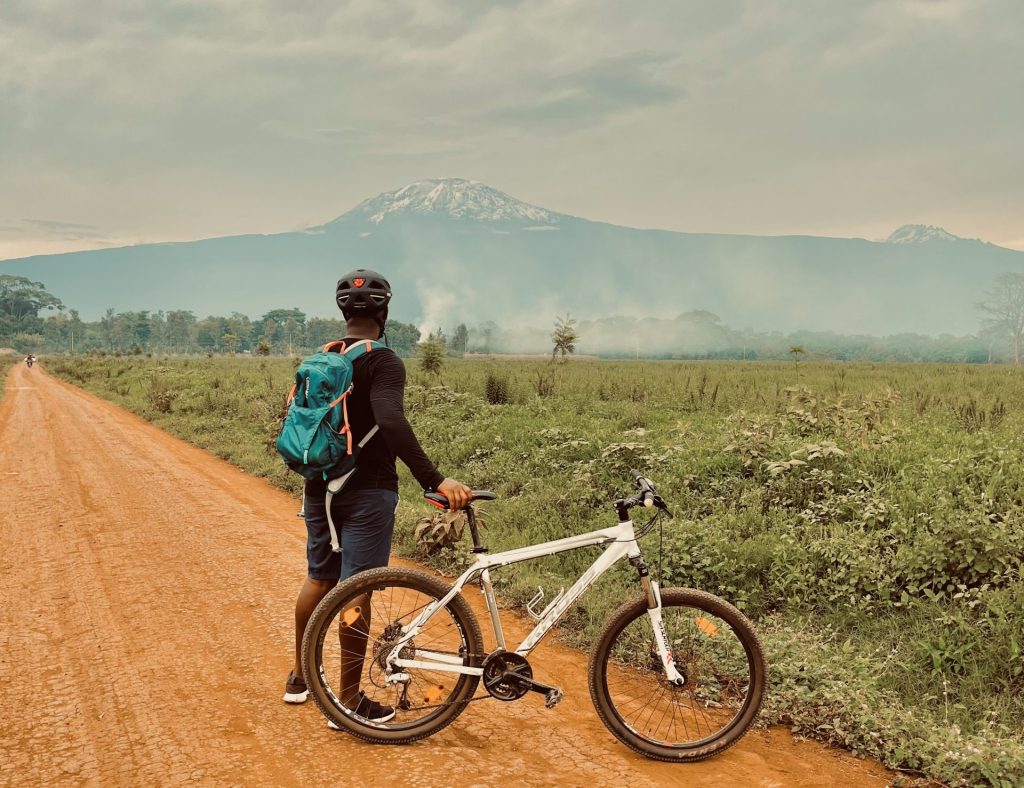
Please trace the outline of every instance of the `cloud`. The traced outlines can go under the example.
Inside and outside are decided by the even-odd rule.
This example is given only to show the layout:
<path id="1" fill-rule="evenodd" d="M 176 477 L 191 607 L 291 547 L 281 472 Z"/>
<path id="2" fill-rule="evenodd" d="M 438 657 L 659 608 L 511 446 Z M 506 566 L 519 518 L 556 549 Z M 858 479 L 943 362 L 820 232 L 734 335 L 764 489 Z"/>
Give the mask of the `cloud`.
<path id="1" fill-rule="evenodd" d="M 1024 50 L 1018 45 L 1024 6 L 1016 0 L 796 0 L 654 0 L 639 5 L 600 0 L 353 0 L 342 4 L 329 0 L 174 0 L 158 4 L 114 0 L 4 0 L 0 19 L 0 216 L 74 216 L 117 237 L 184 238 L 285 228 L 339 213 L 388 186 L 438 174 L 479 179 L 553 210 L 624 224 L 702 231 L 849 234 L 862 227 L 893 227 L 909 216 L 991 238 L 1021 236 L 1019 212 L 1006 209 L 1024 202 L 1022 135 L 1024 124 Z M 24 225 L 25 234 L 50 232 L 41 226 Z"/>
<path id="2" fill-rule="evenodd" d="M 0 241 L 4 249 L 15 250 L 26 248 L 26 244 L 38 243 L 41 251 L 57 248 L 63 251 L 79 246 L 92 248 L 112 245 L 118 242 L 93 225 L 46 219 L 23 219 L 17 223 L 0 226 Z"/>
<path id="3" fill-rule="evenodd" d="M 537 95 L 527 95 L 514 104 L 477 113 L 471 117 L 502 125 L 545 127 L 551 126 L 587 127 L 603 121 L 610 116 L 672 101 L 685 95 L 684 89 L 663 79 L 658 68 L 672 61 L 672 55 L 639 52 L 605 59 L 579 70 L 545 80 L 537 89 Z"/>
<path id="4" fill-rule="evenodd" d="M 51 239 L 101 241 L 111 240 L 94 225 L 43 219 L 23 219 L 24 224 L 28 226 L 27 231 L 41 234 L 44 238 Z"/>

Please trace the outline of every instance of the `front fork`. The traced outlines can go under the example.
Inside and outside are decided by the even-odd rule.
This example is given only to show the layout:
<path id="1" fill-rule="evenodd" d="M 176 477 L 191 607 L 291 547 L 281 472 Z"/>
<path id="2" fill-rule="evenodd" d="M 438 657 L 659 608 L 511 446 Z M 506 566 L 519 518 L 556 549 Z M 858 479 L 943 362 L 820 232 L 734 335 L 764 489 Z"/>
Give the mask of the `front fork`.
<path id="1" fill-rule="evenodd" d="M 651 579 L 647 565 L 641 555 L 628 559 L 637 571 L 647 600 L 647 612 L 651 622 L 656 648 L 668 682 L 674 686 L 681 687 L 686 684 L 686 679 L 677 669 L 669 640 L 663 620 L 660 590 L 657 583 Z"/>

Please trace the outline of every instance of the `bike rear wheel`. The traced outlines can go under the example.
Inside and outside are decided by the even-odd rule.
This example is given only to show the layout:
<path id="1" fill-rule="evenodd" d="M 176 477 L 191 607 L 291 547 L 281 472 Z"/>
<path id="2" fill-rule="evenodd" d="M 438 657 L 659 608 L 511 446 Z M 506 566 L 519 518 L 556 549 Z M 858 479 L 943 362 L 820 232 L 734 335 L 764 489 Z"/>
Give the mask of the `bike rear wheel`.
<path id="1" fill-rule="evenodd" d="M 382 567 L 360 573 L 336 586 L 321 602 L 308 623 L 303 639 L 302 660 L 304 677 L 312 699 L 328 719 L 359 738 L 376 743 L 407 743 L 430 736 L 450 724 L 464 709 L 477 688 L 480 677 L 408 666 L 399 670 L 409 678 L 401 683 L 388 682 L 386 656 L 393 651 L 402 628 L 412 622 L 427 605 L 444 597 L 450 589 L 440 581 L 421 571 Z M 420 633 L 402 649 L 402 658 L 415 660 L 417 649 L 447 655 L 461 665 L 471 666 L 484 649 L 478 622 L 462 595 L 458 595 L 432 616 Z M 368 700 L 395 709 L 395 717 L 385 722 L 374 722 L 349 708 L 342 700 L 352 696 L 352 678 L 358 670 L 358 686 Z M 360 653 L 359 637 L 352 639 L 356 628 L 365 638 L 365 649 Z"/>
<path id="2" fill-rule="evenodd" d="M 695 589 L 662 589 L 662 613 L 667 639 L 677 668 L 687 681 L 683 688 L 669 685 L 657 648 L 645 597 L 621 606 L 606 625 L 592 653 L 589 671 L 590 692 L 601 720 L 617 738 L 632 749 L 654 759 L 679 762 L 695 762 L 717 755 L 737 742 L 753 724 L 764 697 L 767 669 L 760 642 L 750 622 L 733 606 L 715 596 Z"/>

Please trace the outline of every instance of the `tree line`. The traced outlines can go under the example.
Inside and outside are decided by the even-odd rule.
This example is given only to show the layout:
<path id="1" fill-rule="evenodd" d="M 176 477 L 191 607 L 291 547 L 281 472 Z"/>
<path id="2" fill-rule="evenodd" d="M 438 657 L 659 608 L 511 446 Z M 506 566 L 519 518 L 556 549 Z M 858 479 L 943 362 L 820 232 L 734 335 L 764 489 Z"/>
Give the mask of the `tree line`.
<path id="1" fill-rule="evenodd" d="M 567 316 L 556 321 L 554 333 L 548 327 L 503 327 L 492 321 L 435 328 L 424 338 L 417 326 L 390 319 L 387 324 L 387 340 L 400 356 L 415 356 L 422 339 L 431 340 L 443 354 L 528 354 L 565 356 L 576 353 L 614 358 L 777 360 L 793 358 L 794 347 L 804 359 L 859 361 L 913 361 L 967 363 L 1013 362 L 1019 365 L 1024 347 L 1024 274 L 1002 274 L 985 300 L 977 305 L 984 318 L 978 334 L 968 336 L 903 334 L 883 337 L 804 331 L 790 333 L 736 330 L 708 311 L 688 311 L 672 319 L 617 317 L 578 321 Z M 299 309 L 273 309 L 255 320 L 236 311 L 227 316 L 200 317 L 188 310 L 117 312 L 110 308 L 99 320 L 85 321 L 37 282 L 21 277 L 0 274 L 0 347 L 9 346 L 21 352 L 54 353 L 106 353 L 306 355 L 324 344 L 344 336 L 344 320 L 308 316 Z"/>

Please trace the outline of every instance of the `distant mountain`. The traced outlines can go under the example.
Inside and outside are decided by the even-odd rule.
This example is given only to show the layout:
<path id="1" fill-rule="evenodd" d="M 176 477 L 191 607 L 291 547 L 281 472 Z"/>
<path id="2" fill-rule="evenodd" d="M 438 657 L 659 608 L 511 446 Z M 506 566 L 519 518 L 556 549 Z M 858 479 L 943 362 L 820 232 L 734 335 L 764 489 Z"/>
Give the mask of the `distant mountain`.
<path id="1" fill-rule="evenodd" d="M 800 236 L 772 237 L 700 234 L 626 228 L 556 213 L 518 200 L 481 183 L 459 179 L 424 180 L 367 200 L 332 221 L 300 232 L 215 238 L 193 242 L 152 244 L 1 261 L 0 271 L 39 280 L 89 320 L 105 311 L 191 309 L 201 316 L 239 311 L 255 317 L 276 307 L 297 307 L 311 315 L 336 315 L 333 294 L 336 277 L 354 267 L 374 268 L 390 276 L 395 294 L 392 316 L 428 327 L 487 321 L 549 328 L 556 313 L 568 311 L 585 320 L 623 314 L 669 318 L 691 309 L 709 310 L 732 326 L 785 331 L 804 329 L 879 334 L 907 332 L 964 334 L 976 331 L 980 320 L 975 306 L 1000 272 L 1024 272 L 1024 254 L 922 225 L 904 225 L 885 241 Z"/>
<path id="2" fill-rule="evenodd" d="M 900 227 L 896 230 L 886 239 L 887 243 L 905 244 L 924 243 L 935 241 L 952 241 L 967 240 L 949 233 L 942 228 L 929 225 L 913 224 L 908 224 Z"/>
<path id="3" fill-rule="evenodd" d="M 392 192 L 386 192 L 365 201 L 334 221 L 320 227 L 310 228 L 313 232 L 363 220 L 377 225 L 390 217 L 393 221 L 404 216 L 428 216 L 489 222 L 508 222 L 538 225 L 555 225 L 563 218 L 569 218 L 515 199 L 504 193 L 477 182 L 454 178 L 426 180 L 414 183 Z"/>

